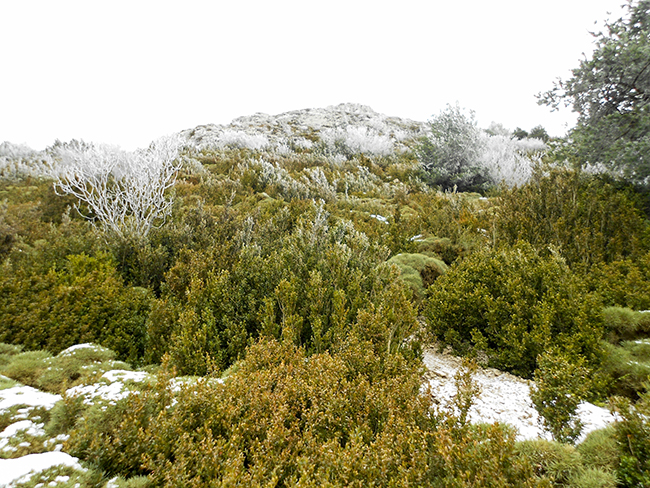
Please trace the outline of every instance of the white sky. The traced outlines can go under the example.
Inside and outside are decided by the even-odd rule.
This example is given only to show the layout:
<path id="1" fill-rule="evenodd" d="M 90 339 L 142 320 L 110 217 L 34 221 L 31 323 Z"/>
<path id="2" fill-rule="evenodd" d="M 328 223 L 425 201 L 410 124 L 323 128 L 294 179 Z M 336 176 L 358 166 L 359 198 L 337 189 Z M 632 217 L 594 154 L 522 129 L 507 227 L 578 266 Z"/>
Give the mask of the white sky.
<path id="1" fill-rule="evenodd" d="M 0 139 L 37 148 L 73 138 L 121 145 L 125 150 L 145 146 L 155 138 L 202 124 L 227 123 L 239 116 L 262 112 L 271 114 L 348 102 L 367 104 L 380 113 L 425 121 L 451 103 L 474 111 L 481 128 L 495 121 L 510 129 L 543 125 L 551 135 L 563 135 L 576 119 L 569 109 L 554 113 L 536 103 L 535 94 L 550 89 L 557 77 L 567 78 L 583 54 L 594 50 L 591 34 L 611 13 L 620 18 L 622 0 L 463 0 L 368 0 L 186 0 L 177 2 L 140 0 L 81 1 L 59 0 L 0 0 Z"/>

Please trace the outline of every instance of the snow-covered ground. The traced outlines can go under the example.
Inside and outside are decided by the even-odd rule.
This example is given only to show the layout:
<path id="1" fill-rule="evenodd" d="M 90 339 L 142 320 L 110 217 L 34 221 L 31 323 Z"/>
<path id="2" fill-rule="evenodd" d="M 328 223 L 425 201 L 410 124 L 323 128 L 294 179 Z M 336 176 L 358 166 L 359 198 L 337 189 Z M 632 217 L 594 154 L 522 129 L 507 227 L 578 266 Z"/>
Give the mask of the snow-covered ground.
<path id="1" fill-rule="evenodd" d="M 475 400 L 469 414 L 470 421 L 492 423 L 496 422 L 510 424 L 518 429 L 518 439 L 551 438 L 542 429 L 539 422 L 539 417 L 530 400 L 530 388 L 531 382 L 493 368 L 485 368 L 478 371 L 472 378 L 480 386 L 481 392 Z M 463 362 L 457 357 L 428 350 L 424 356 L 424 362 L 429 370 L 429 383 L 435 396 L 444 403 L 453 397 L 456 391 L 454 377 Z M 584 425 L 581 440 L 590 432 L 604 427 L 615 419 L 607 409 L 585 402 L 577 408 L 580 418 Z"/>

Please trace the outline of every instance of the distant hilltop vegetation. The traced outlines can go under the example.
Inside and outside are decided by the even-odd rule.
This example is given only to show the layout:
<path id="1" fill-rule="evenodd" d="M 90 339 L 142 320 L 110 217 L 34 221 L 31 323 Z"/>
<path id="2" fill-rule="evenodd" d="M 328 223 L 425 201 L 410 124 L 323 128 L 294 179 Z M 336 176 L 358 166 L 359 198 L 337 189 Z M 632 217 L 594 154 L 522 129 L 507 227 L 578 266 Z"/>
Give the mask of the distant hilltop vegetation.
<path id="1" fill-rule="evenodd" d="M 319 139 L 326 143 L 349 142 L 360 152 L 385 153 L 404 147 L 405 141 L 412 141 L 427 134 L 427 123 L 389 116 L 375 112 L 372 108 L 360 104 L 344 103 L 324 108 L 311 108 L 292 111 L 276 115 L 270 115 L 262 113 L 236 118 L 230 124 L 222 125 L 209 124 L 182 131 L 180 134 L 199 148 L 237 146 L 253 149 L 280 149 L 300 147 L 310 148 Z"/>

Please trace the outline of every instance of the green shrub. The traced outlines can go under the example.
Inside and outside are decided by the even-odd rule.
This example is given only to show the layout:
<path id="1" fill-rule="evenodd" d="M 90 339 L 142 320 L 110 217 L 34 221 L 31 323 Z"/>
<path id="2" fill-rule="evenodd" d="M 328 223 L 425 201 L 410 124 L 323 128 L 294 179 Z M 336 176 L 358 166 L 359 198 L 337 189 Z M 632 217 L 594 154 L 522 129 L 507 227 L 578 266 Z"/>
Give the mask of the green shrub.
<path id="1" fill-rule="evenodd" d="M 619 451 L 616 436 L 615 426 L 608 426 L 608 427 L 590 432 L 581 443 L 576 446 L 577 451 L 581 454 L 585 467 L 601 469 L 605 471 L 615 472 L 619 463 Z"/>
<path id="2" fill-rule="evenodd" d="M 590 289 L 599 294 L 602 298 L 604 304 L 610 306 L 626 307 L 636 310 L 645 310 L 650 309 L 650 252 L 634 259 L 630 258 L 614 261 L 610 263 L 598 263 L 591 267 L 585 275 L 585 279 Z"/>
<path id="3" fill-rule="evenodd" d="M 620 455 L 617 473 L 620 485 L 624 487 L 640 487 L 650 486 L 650 393 L 645 392 L 635 404 L 624 398 L 613 398 L 612 409 L 622 418 L 614 426 Z"/>
<path id="4" fill-rule="evenodd" d="M 523 186 L 503 191 L 499 198 L 499 205 L 495 220 L 496 234 L 500 242 L 511 245 L 521 240 L 528 242 L 539 249 L 554 246 L 571 267 L 583 269 L 587 275 L 595 263 L 608 263 L 630 257 L 638 257 L 646 251 L 643 240 L 647 227 L 639 201 L 630 190 L 602 176 L 592 175 L 564 168 L 540 168 L 537 175 Z"/>
<path id="5" fill-rule="evenodd" d="M 85 255 L 68 256 L 63 269 L 53 268 L 43 274 L 26 271 L 6 275 L 0 278 L 0 314 L 4 321 L 0 336 L 1 341 L 23 345 L 29 349 L 47 349 L 56 353 L 75 344 L 90 342 L 98 343 L 115 351 L 120 359 L 138 362 L 142 358 L 144 351 L 145 320 L 149 312 L 150 293 L 146 289 L 125 287 L 117 274 L 110 258 L 103 253 L 93 258 Z"/>
<path id="6" fill-rule="evenodd" d="M 583 425 L 576 412 L 579 405 L 586 397 L 590 389 L 589 370 L 582 365 L 583 361 L 572 362 L 562 355 L 554 351 L 547 351 L 537 358 L 538 368 L 535 372 L 535 385 L 531 390 L 531 399 L 535 408 L 542 419 L 544 428 L 552 434 L 554 440 L 561 442 L 575 442 L 582 430 Z"/>
<path id="7" fill-rule="evenodd" d="M 153 486 L 209 486 L 222 484 L 292 486 L 453 486 L 461 488 L 483 486 L 531 487 L 529 466 L 513 455 L 514 432 L 498 425 L 473 427 L 460 424 L 435 410 L 431 395 L 422 394 L 420 362 L 406 360 L 400 355 L 375 353 L 372 342 L 361 340 L 353 332 L 338 348 L 337 354 L 327 352 L 310 355 L 289 341 L 262 340 L 250 347 L 237 369 L 222 383 L 209 377 L 185 384 L 175 395 L 164 377 L 155 387 L 86 414 L 72 432 L 68 445 L 70 452 L 92 462 L 110 475 L 130 476 L 147 474 Z"/>
<path id="8" fill-rule="evenodd" d="M 529 245 L 522 243 L 512 248 L 478 251 L 453 266 L 429 288 L 429 294 L 424 313 L 433 334 L 441 341 L 452 346 L 457 353 L 466 354 L 482 352 L 488 355 L 489 365 L 530 378 L 537 365 L 537 356 L 554 346 L 569 357 L 585 356 L 588 365 L 598 364 L 601 354 L 602 320 L 598 300 L 586 293 L 581 283 L 559 257 L 554 255 L 542 256 Z"/>
<path id="9" fill-rule="evenodd" d="M 554 486 L 566 486 L 570 480 L 581 472 L 583 467 L 580 455 L 573 446 L 545 440 L 542 439 L 519 441 L 515 446 L 516 454 L 529 461 L 533 468 L 535 478 L 539 481 L 547 480 Z"/>

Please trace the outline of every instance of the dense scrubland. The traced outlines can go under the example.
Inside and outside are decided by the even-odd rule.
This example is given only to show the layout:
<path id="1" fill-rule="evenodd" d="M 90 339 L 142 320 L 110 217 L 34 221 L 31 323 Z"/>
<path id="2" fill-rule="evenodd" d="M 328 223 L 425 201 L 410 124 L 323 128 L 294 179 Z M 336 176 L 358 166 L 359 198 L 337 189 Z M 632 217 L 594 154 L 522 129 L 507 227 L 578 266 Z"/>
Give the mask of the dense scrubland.
<path id="1" fill-rule="evenodd" d="M 648 181 L 649 2 L 629 5 L 629 18 L 614 22 L 597 38 L 597 53 L 574 71 L 573 78 L 540 97 L 547 104 L 571 101 L 582 118 L 566 138 L 550 138 L 541 127 L 510 132 L 497 124 L 481 131 L 469 113 L 451 105 L 425 125 L 382 117 L 363 107 L 347 105 L 334 110 L 366 121 L 321 128 L 289 122 L 255 127 L 187 131 L 134 153 L 79 141 L 59 142 L 40 152 L 6 143 L 0 146 L 0 368 L 5 376 L 56 394 L 92 382 L 109 368 L 142 368 L 157 377 L 118 402 L 84 403 L 82 397 L 67 394 L 51 412 L 41 412 L 50 433 L 70 435 L 63 449 L 88 463 L 85 485 L 101 486 L 116 475 L 118 486 L 615 486 L 650 486 L 650 392 L 650 241 Z M 470 425 L 466 416 L 474 393 L 470 372 L 476 364 L 492 366 L 536 381 L 532 399 L 556 441 L 516 441 L 514 429 L 506 425 Z M 435 392 L 423 389 L 422 347 L 447 347 L 469 359 L 452 409 L 438 405 Z M 609 405 L 621 420 L 574 446 L 581 430 L 574 411 L 582 399 Z M 107 347 L 82 356 L 56 355 L 79 342 Z M 609 54 L 615 47 L 627 53 L 624 73 Z M 615 97 L 605 77 L 613 71 L 621 75 Z"/>

